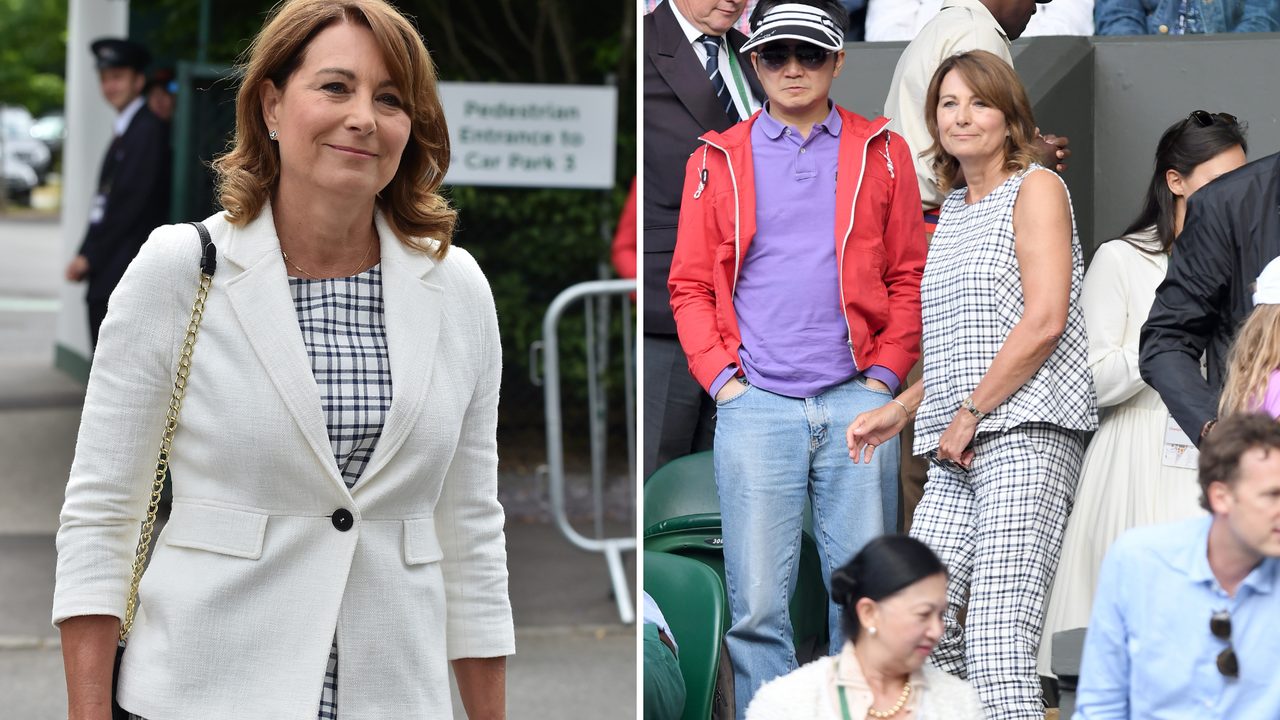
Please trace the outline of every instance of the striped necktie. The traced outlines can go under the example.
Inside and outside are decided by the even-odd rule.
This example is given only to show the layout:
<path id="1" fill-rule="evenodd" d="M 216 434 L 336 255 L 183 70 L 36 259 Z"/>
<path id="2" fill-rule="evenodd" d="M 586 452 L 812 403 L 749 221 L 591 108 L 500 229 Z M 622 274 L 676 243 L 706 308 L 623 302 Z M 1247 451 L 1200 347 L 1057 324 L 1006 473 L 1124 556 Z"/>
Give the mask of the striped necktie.
<path id="1" fill-rule="evenodd" d="M 740 118 L 729 89 L 718 67 L 718 55 L 720 48 L 719 38 L 704 35 L 699 38 L 707 53 L 706 70 L 711 80 L 719 101 L 732 123 L 738 123 Z"/>

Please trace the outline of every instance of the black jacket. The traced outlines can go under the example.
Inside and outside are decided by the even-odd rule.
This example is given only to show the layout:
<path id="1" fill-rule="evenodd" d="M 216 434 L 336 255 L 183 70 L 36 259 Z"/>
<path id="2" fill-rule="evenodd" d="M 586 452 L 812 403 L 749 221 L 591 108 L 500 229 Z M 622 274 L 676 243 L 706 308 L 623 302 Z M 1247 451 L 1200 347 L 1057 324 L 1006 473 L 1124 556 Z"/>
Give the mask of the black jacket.
<path id="1" fill-rule="evenodd" d="M 1280 153 L 1248 164 L 1204 186 L 1189 199 L 1184 230 L 1175 243 L 1167 276 L 1159 287 L 1147 321 L 1141 331 L 1140 370 L 1143 379 L 1158 391 L 1175 420 L 1194 441 L 1206 422 L 1216 417 L 1218 398 L 1225 377 L 1227 352 L 1238 328 L 1251 312 L 1253 286 L 1266 263 L 1280 255 Z M 1200 356 L 1207 349 L 1207 381 L 1200 375 Z"/>
<path id="2" fill-rule="evenodd" d="M 168 125 L 144 105 L 135 114 L 123 136 L 109 147 L 100 172 L 99 188 L 107 190 L 105 211 L 101 222 L 90 226 L 80 249 L 89 264 L 88 300 L 105 301 L 117 285 L 125 270 L 154 228 L 169 222 L 172 162 Z"/>
<path id="3" fill-rule="evenodd" d="M 667 284 L 676 238 L 686 161 L 699 144 L 698 138 L 709 130 L 724 131 L 732 125 L 720 104 L 711 81 L 674 14 L 670 2 L 664 2 L 643 18 L 644 56 L 644 231 L 643 240 L 644 296 L 644 327 L 646 333 L 675 334 L 676 330 Z M 750 92 L 762 99 L 765 95 L 747 55 L 738 52 L 738 59 Z M 747 39 L 739 32 L 732 29 L 727 34 L 728 44 L 737 51 Z"/>

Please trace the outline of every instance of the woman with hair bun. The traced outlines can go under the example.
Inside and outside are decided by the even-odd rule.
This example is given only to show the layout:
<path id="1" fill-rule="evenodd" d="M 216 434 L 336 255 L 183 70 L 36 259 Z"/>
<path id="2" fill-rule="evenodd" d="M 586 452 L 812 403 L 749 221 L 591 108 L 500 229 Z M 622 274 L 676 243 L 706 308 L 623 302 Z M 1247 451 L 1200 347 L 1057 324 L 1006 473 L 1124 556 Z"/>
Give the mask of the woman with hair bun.
<path id="1" fill-rule="evenodd" d="M 1168 441 L 1171 418 L 1158 392 L 1143 381 L 1139 371 L 1139 333 L 1148 316 L 1184 220 L 1188 198 L 1202 186 L 1246 163 L 1246 132 L 1233 116 L 1196 111 L 1166 129 L 1157 146 L 1154 169 L 1140 213 L 1121 237 L 1102 244 L 1095 253 L 1083 284 L 1080 301 L 1089 340 L 1088 360 L 1100 407 L 1108 408 L 1084 456 L 1074 507 L 1064 538 L 1060 563 L 1046 610 L 1038 657 L 1039 674 L 1049 676 L 1052 633 L 1088 626 L 1102 562 L 1113 541 L 1130 528 L 1203 515 L 1196 466 L 1197 453 L 1188 440 L 1179 447 Z"/>
<path id="2" fill-rule="evenodd" d="M 847 639 L 839 655 L 824 657 L 766 684 L 757 692 L 746 712 L 746 720 L 856 720 L 890 718 L 905 720 L 980 720 L 985 716 L 978 695 L 969 684 L 925 662 L 942 635 L 947 583 L 946 567 L 924 543 L 904 535 L 886 535 L 873 539 L 847 564 L 831 574 L 832 601 L 842 607 L 842 632 Z"/>

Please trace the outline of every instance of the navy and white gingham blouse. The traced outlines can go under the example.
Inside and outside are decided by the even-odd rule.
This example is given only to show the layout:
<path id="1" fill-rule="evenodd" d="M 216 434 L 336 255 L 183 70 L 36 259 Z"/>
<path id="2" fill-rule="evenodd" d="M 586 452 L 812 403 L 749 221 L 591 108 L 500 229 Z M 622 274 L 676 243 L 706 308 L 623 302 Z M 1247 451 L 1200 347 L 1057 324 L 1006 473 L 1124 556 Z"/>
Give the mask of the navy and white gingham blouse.
<path id="1" fill-rule="evenodd" d="M 392 400 L 392 382 L 386 336 L 380 265 L 355 276 L 320 280 L 288 278 L 304 342 L 319 389 L 331 443 L 337 465 L 348 488 L 353 487 L 371 458 L 381 433 Z M 334 720 L 337 716 L 337 673 L 338 651 L 335 634 L 318 709 L 319 720 Z M 130 720 L 145 720 L 131 713 Z"/>
<path id="2" fill-rule="evenodd" d="M 918 456 L 937 447 L 940 438 L 966 398 L 974 391 L 1024 311 L 1024 297 L 1013 227 L 1013 211 L 1022 182 L 1033 171 L 1049 171 L 1035 164 L 1028 171 L 1015 174 L 977 203 L 966 203 L 966 189 L 953 190 L 945 201 L 930 245 L 921 285 L 925 396 L 916 417 L 914 451 Z M 1071 290 L 1066 328 L 1053 353 L 1024 385 L 990 412 L 978 429 L 978 434 L 1003 431 L 1026 422 L 1047 422 L 1066 429 L 1093 430 L 1097 427 L 1096 398 L 1087 359 L 1087 339 L 1083 316 L 1078 301 L 1083 279 L 1083 257 L 1073 217 Z"/>
<path id="3" fill-rule="evenodd" d="M 391 403 L 392 385 L 384 318 L 380 264 L 352 277 L 315 280 L 290 277 L 289 282 L 304 342 L 320 392 L 330 439 L 337 465 L 348 488 L 355 485 L 373 453 Z M 337 678 L 338 650 L 335 636 L 328 662 L 318 713 L 319 720 L 334 720 L 337 716 Z"/>

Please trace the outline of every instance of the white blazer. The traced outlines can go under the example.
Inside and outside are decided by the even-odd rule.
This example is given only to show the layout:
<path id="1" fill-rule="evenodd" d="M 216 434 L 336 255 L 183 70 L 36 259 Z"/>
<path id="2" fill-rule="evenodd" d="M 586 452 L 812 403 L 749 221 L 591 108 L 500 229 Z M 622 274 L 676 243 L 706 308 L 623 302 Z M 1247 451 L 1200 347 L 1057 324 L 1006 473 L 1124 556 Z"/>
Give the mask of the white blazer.
<path id="1" fill-rule="evenodd" d="M 471 255 L 456 247 L 440 262 L 402 245 L 378 216 L 385 318 L 394 397 L 375 452 L 357 484 L 348 492 L 335 463 L 318 390 L 304 346 L 269 207 L 242 229 L 216 215 L 205 221 L 218 250 L 218 266 L 205 309 L 172 452 L 173 508 L 141 585 L 139 613 L 123 660 L 118 694 L 123 708 L 152 720 L 315 719 L 334 630 L 339 648 L 339 702 L 343 719 L 452 718 L 446 661 L 459 658 L 505 656 L 515 652 L 501 507 L 497 500 L 496 428 L 501 354 L 495 307 L 488 284 Z M 124 616 L 132 560 L 152 482 L 162 425 L 198 279 L 199 244 L 194 228 L 180 224 L 156 229 L 115 290 L 95 355 L 61 521 L 53 621 L 89 614 Z M 330 517 L 343 507 L 355 518 L 349 530 L 340 531 Z"/>

